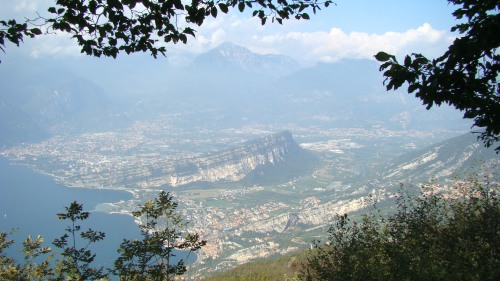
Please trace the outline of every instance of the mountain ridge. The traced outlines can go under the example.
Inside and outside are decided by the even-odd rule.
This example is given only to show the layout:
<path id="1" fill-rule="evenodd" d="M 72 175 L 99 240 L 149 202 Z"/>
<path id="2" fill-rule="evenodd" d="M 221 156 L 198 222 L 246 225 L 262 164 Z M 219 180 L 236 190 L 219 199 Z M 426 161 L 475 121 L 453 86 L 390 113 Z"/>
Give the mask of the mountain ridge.
<path id="1" fill-rule="evenodd" d="M 158 72 L 151 76 L 152 85 L 144 85 L 148 79 L 137 78 L 141 71 L 120 68 L 112 76 L 121 75 L 120 79 L 111 77 L 98 81 L 121 85 L 114 89 L 118 93 L 108 93 L 113 87 L 99 85 L 85 78 L 85 73 L 72 73 L 62 68 L 47 68 L 30 69 L 26 72 L 16 71 L 0 77 L 0 82 L 9 81 L 8 94 L 3 97 L 29 116 L 47 132 L 64 135 L 125 128 L 138 120 L 151 120 L 163 114 L 180 114 L 179 123 L 189 129 L 207 126 L 222 128 L 239 127 L 257 123 L 290 124 L 305 127 L 313 125 L 326 128 L 339 127 L 356 127 L 371 128 L 375 126 L 398 130 L 425 129 L 442 129 L 461 130 L 469 127 L 456 110 L 439 108 L 427 111 L 416 98 L 398 92 L 390 93 L 385 91 L 377 63 L 369 60 L 351 60 L 319 64 L 313 67 L 298 69 L 295 61 L 285 56 L 256 54 L 243 47 L 227 43 L 200 55 L 189 67 L 175 69 L 168 65 L 154 69 Z M 133 85 L 138 92 L 133 95 L 120 95 L 124 89 Z M 25 118 L 18 118 L 29 123 Z"/>
<path id="2" fill-rule="evenodd" d="M 250 184 L 261 184 L 271 181 L 278 181 L 285 180 L 293 176 L 298 176 L 306 170 L 310 169 L 318 159 L 311 153 L 301 148 L 295 141 L 289 131 L 285 131 L 249 141 L 241 145 L 224 151 L 191 159 L 186 162 L 174 164 L 173 167 L 166 168 L 166 173 L 171 175 L 168 184 L 173 187 L 197 182 L 240 182 Z M 287 169 L 289 173 L 280 173 Z M 187 173 L 182 173 L 186 170 L 190 171 Z"/>
<path id="3" fill-rule="evenodd" d="M 201 188 L 210 186 L 214 184 L 223 185 L 227 183 L 242 185 L 250 185 L 282 182 L 312 171 L 319 162 L 319 158 L 311 152 L 300 147 L 293 138 L 290 132 L 283 132 L 248 141 L 234 147 L 193 157 L 173 156 L 163 156 L 159 154 L 153 158 L 148 158 L 140 168 L 135 167 L 118 171 L 108 164 L 109 160 L 103 160 L 102 165 L 86 168 L 93 170 L 84 176 L 78 174 L 67 176 L 63 170 L 58 174 L 53 174 L 63 185 L 77 187 L 119 189 L 148 189 L 152 188 L 156 189 L 187 188 L 193 185 Z M 44 172 L 51 174 L 50 170 Z"/>
<path id="4" fill-rule="evenodd" d="M 381 173 L 382 180 L 387 181 L 424 181 L 432 178 L 436 180 L 440 180 L 454 176 L 458 176 L 472 172 L 467 170 L 471 167 L 475 167 L 476 173 L 481 174 L 485 167 L 496 165 L 496 170 L 500 172 L 500 162 L 493 148 L 488 148 L 483 146 L 472 133 L 468 133 L 437 143 L 426 148 L 403 155 L 391 161 L 384 169 Z"/>

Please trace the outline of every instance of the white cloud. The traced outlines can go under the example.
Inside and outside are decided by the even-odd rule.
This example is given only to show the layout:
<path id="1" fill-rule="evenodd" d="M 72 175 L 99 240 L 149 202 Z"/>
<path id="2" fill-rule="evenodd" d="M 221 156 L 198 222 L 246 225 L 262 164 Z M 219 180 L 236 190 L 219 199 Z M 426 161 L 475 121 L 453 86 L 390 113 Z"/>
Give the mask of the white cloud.
<path id="1" fill-rule="evenodd" d="M 386 51 L 399 56 L 414 52 L 421 52 L 429 56 L 434 57 L 441 54 L 453 40 L 452 35 L 445 31 L 435 29 L 427 22 L 418 27 L 402 32 L 392 32 L 378 33 L 356 32 L 345 33 L 342 29 L 333 27 L 328 30 L 305 31 L 303 27 L 308 23 L 300 21 L 288 21 L 283 26 L 275 24 L 269 24 L 263 27 L 258 18 L 243 16 L 237 13 L 221 15 L 216 19 L 206 19 L 203 25 L 196 28 L 196 38 L 188 38 L 188 44 L 167 45 L 168 55 L 172 57 L 180 56 L 191 57 L 196 54 L 206 51 L 225 41 L 229 41 L 247 47 L 255 52 L 263 54 L 271 53 L 291 56 L 306 66 L 321 61 L 334 61 L 345 58 L 371 58 L 379 51 Z M 27 39 L 31 56 L 35 57 L 50 56 L 80 56 L 80 48 L 67 35 L 58 34 L 54 36 L 41 36 L 36 39 Z M 32 8 L 36 1 L 22 1 L 17 5 L 21 8 Z"/>
<path id="2" fill-rule="evenodd" d="M 206 25 L 198 28 L 197 38 L 191 40 L 185 48 L 178 48 L 197 53 L 200 53 L 216 46 L 224 41 L 229 41 L 247 47 L 257 53 L 273 53 L 291 56 L 305 65 L 313 64 L 319 61 L 334 61 L 345 58 L 366 58 L 373 59 L 374 54 L 380 51 L 386 51 L 399 56 L 415 52 L 424 54 L 431 57 L 435 57 L 443 53 L 452 42 L 454 38 L 449 32 L 434 29 L 430 24 L 425 23 L 418 27 L 402 32 L 368 33 L 364 32 L 354 32 L 346 33 L 342 30 L 334 27 L 327 31 L 297 31 L 299 23 L 293 23 L 287 26 L 279 26 L 273 25 L 262 27 L 256 18 L 240 18 L 231 16 L 209 20 Z"/>
<path id="3" fill-rule="evenodd" d="M 14 6 L 14 10 L 17 12 L 26 10 L 31 11 L 32 11 L 36 10 L 37 4 L 36 6 L 36 2 L 24 1 L 20 1 Z"/>
<path id="4" fill-rule="evenodd" d="M 22 18 L 27 17 L 31 17 L 36 16 L 36 12 L 43 14 L 46 12 L 48 7 L 53 6 L 55 1 L 51 0 L 0 0 L 0 7 L 2 7 L 2 10 L 0 14 L 3 18 L 12 18 L 20 16 Z"/>
<path id="5" fill-rule="evenodd" d="M 75 41 L 71 39 L 69 35 L 58 31 L 55 33 L 37 37 L 33 39 L 25 39 L 28 51 L 31 57 L 36 58 L 48 56 L 51 57 L 72 57 L 81 56 L 80 48 Z M 21 47 L 25 47 L 22 44 Z"/>

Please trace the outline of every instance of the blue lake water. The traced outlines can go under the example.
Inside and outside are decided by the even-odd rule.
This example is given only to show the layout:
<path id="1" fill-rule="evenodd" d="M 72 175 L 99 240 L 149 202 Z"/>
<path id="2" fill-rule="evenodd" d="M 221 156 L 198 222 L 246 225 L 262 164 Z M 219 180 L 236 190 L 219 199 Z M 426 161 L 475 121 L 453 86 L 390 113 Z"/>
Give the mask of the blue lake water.
<path id="1" fill-rule="evenodd" d="M 6 252 L 20 261 L 23 257 L 19 252 L 23 241 L 29 234 L 35 237 L 39 234 L 45 238 L 45 245 L 54 248 L 52 244 L 53 240 L 63 235 L 68 222 L 57 220 L 56 213 L 64 213 L 64 206 L 69 206 L 71 202 L 76 201 L 82 205 L 85 211 L 92 211 L 97 204 L 113 202 L 130 199 L 132 195 L 124 191 L 99 190 L 76 188 L 67 188 L 55 182 L 51 177 L 34 172 L 31 168 L 25 166 L 11 165 L 10 161 L 0 156 L 0 231 L 9 231 L 14 228 L 20 229 L 10 236 L 16 243 Z M 106 238 L 102 241 L 95 244 L 91 249 L 96 255 L 96 264 L 111 268 L 117 255 L 116 251 L 124 238 L 131 239 L 139 236 L 139 231 L 131 216 L 112 214 L 108 214 L 101 212 L 91 212 L 90 218 L 81 223 L 83 230 L 91 229 L 106 232 Z"/>

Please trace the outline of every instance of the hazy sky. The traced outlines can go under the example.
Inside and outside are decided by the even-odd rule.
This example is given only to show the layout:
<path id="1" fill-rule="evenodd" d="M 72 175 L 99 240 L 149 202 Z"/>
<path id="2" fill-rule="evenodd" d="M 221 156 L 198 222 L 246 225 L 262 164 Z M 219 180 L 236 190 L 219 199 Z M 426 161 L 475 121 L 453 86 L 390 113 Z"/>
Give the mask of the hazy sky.
<path id="1" fill-rule="evenodd" d="M 287 20 L 283 25 L 271 24 L 261 27 L 259 19 L 251 17 L 250 13 L 240 14 L 237 10 L 233 10 L 227 15 L 207 20 L 202 27 L 197 28 L 197 38 L 190 38 L 188 44 L 167 45 L 169 60 L 173 62 L 184 62 L 194 55 L 208 50 L 226 41 L 241 45 L 261 54 L 270 53 L 287 55 L 293 57 L 304 65 L 310 65 L 320 61 L 333 61 L 343 58 L 372 58 L 378 51 L 383 50 L 400 55 L 412 52 L 422 52 L 427 55 L 434 56 L 441 54 L 454 38 L 449 31 L 454 22 L 451 12 L 455 9 L 444 0 L 337 0 L 336 4 L 320 11 L 308 21 Z M 81 57 L 79 47 L 64 34 L 45 36 L 35 39 L 28 39 L 17 49 L 12 45 L 7 46 L 7 54 L 0 54 L 0 58 L 4 62 L 10 57 L 21 56 L 34 59 L 52 57 L 69 59 Z M 34 17 L 35 11 L 44 12 L 53 0 L 0 0 L 0 19 Z"/>

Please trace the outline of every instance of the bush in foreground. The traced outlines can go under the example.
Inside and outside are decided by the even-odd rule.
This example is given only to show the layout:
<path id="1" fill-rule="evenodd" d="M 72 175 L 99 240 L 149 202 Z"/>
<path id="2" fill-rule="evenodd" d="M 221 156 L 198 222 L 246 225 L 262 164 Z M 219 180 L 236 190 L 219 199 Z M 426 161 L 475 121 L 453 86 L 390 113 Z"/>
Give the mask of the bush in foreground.
<path id="1" fill-rule="evenodd" d="M 400 192 L 397 202 L 397 212 L 387 218 L 380 217 L 374 212 L 364 215 L 360 222 L 351 222 L 347 215 L 337 215 L 337 224 L 329 229 L 329 241 L 324 245 L 319 245 L 313 249 L 306 265 L 299 274 L 300 280 L 485 280 L 500 280 L 500 214 L 499 197 L 497 191 L 498 185 L 487 182 L 471 181 L 465 184 L 458 184 L 463 188 L 444 193 L 434 193 L 427 189 L 420 195 L 410 195 L 406 192 Z"/>

